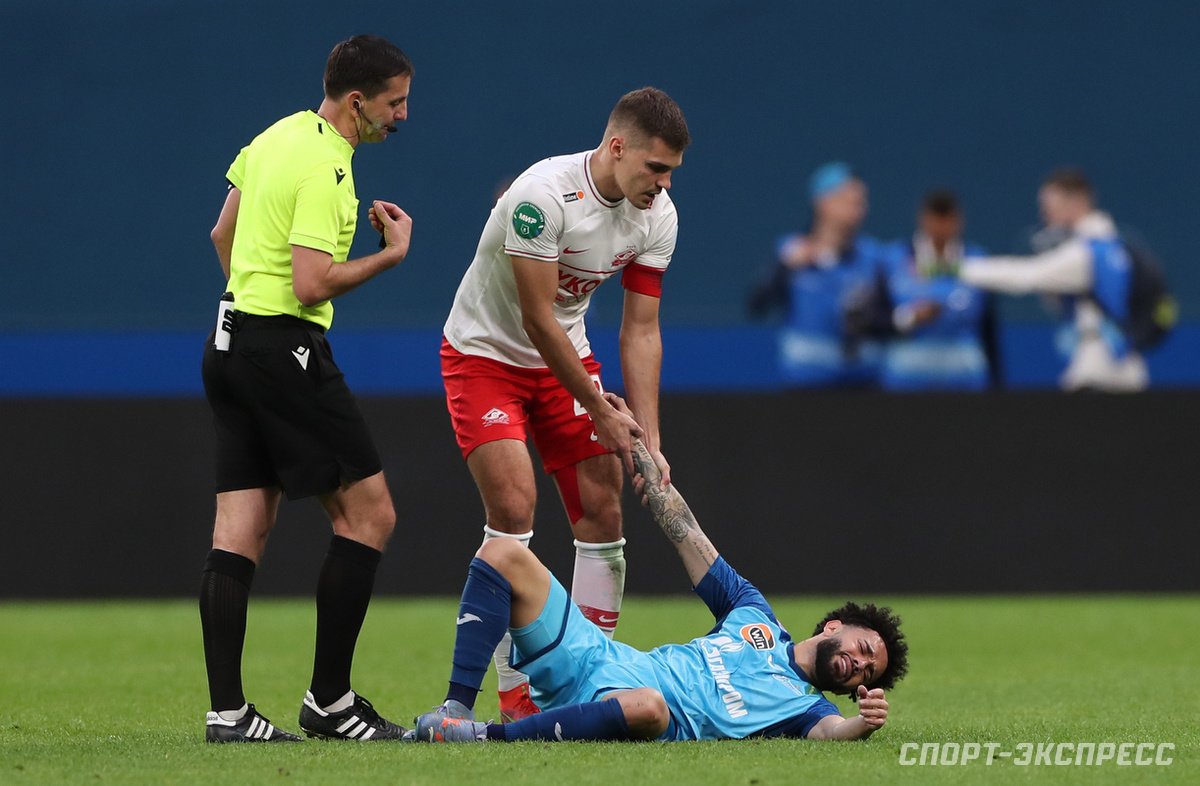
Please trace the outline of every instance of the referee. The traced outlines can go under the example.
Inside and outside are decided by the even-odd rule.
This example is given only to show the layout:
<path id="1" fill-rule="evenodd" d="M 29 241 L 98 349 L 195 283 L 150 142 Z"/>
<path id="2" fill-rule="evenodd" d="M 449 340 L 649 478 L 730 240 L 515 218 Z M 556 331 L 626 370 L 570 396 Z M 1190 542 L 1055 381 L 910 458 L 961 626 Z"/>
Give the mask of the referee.
<path id="1" fill-rule="evenodd" d="M 249 592 L 254 572 L 276 518 L 281 492 L 293 499 L 317 496 L 331 519 L 334 534 L 316 587 L 317 627 L 312 682 L 300 708 L 299 727 L 311 737 L 364 740 L 399 739 L 404 729 L 381 717 L 367 700 L 350 690 L 353 651 L 368 605 L 381 553 L 395 525 L 395 513 L 376 448 L 324 335 L 333 318 L 332 299 L 403 261 L 409 246 L 412 220 L 395 204 L 376 200 L 368 212 L 372 226 L 382 234 L 382 251 L 347 262 L 358 216 L 351 157 L 360 142 L 381 142 L 405 119 L 413 67 L 405 53 L 382 37 L 359 35 L 335 45 L 327 61 L 321 107 L 282 118 L 243 148 L 228 170 L 229 192 L 211 235 L 236 309 L 222 320 L 203 356 L 203 379 L 216 430 L 216 513 L 212 547 L 204 566 L 199 604 L 211 705 L 205 724 L 208 742 L 299 741 L 299 737 L 276 728 L 245 699 L 240 675 Z"/>

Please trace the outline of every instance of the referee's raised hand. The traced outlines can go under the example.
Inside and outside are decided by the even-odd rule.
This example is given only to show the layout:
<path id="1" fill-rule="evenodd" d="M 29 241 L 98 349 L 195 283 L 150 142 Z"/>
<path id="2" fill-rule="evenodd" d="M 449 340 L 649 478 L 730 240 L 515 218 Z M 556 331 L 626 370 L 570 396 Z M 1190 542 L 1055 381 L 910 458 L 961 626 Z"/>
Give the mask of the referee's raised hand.
<path id="1" fill-rule="evenodd" d="M 381 234 L 384 249 L 393 251 L 396 255 L 394 263 L 398 263 L 406 257 L 409 247 L 412 228 L 412 219 L 396 204 L 380 200 L 375 200 L 368 212 L 369 219 L 375 230 Z"/>

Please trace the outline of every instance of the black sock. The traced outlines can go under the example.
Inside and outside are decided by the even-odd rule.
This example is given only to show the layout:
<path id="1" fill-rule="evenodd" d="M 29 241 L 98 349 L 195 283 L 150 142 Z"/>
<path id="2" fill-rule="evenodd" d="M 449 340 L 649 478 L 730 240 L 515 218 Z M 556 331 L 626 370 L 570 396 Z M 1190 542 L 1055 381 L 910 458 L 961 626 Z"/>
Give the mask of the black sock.
<path id="1" fill-rule="evenodd" d="M 476 700 L 479 693 L 478 689 L 472 686 L 463 685 L 452 681 L 448 685 L 446 699 L 458 701 L 469 709 L 473 709 Z"/>
<path id="2" fill-rule="evenodd" d="M 340 536 L 334 536 L 320 575 L 317 591 L 317 633 L 311 691 L 318 705 L 324 707 L 337 701 L 350 690 L 350 678 L 353 655 L 358 635 L 366 613 L 372 592 L 376 570 L 382 555 L 379 550 Z"/>
<path id="3" fill-rule="evenodd" d="M 209 553 L 204 565 L 199 601 L 203 640 L 211 706 L 214 711 L 239 709 L 246 703 L 241 682 L 241 659 L 245 633 L 249 592 L 255 570 L 255 563 L 244 556 L 214 548 Z"/>

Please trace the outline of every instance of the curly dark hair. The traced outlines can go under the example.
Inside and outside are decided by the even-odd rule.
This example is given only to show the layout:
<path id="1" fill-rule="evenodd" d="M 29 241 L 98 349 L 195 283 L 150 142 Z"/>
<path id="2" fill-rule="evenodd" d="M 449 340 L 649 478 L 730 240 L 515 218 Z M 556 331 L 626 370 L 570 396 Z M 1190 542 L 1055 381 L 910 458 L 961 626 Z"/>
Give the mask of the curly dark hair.
<path id="1" fill-rule="evenodd" d="M 841 607 L 830 612 L 816 625 L 813 635 L 819 635 L 829 621 L 838 620 L 844 625 L 851 625 L 866 628 L 877 632 L 885 644 L 888 655 L 888 667 L 867 687 L 889 690 L 906 674 L 908 667 L 908 645 L 903 632 L 900 630 L 901 620 L 889 607 L 878 607 L 872 603 L 862 605 L 849 601 Z"/>

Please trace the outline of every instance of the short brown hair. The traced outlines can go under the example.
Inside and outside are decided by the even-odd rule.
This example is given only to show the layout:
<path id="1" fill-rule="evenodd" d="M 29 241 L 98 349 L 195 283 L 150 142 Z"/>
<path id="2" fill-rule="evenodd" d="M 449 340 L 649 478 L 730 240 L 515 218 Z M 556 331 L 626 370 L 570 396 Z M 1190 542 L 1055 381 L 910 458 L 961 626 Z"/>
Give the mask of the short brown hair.
<path id="1" fill-rule="evenodd" d="M 686 149 L 691 140 L 686 120 L 678 104 L 664 92 L 654 87 L 644 87 L 623 95 L 610 114 L 609 127 L 632 128 L 649 138 L 658 137 L 674 150 L 681 151 Z"/>
<path id="2" fill-rule="evenodd" d="M 383 91 L 392 77 L 413 74 L 413 65 L 405 53 L 385 38 L 372 35 L 356 35 L 335 45 L 328 58 L 324 76 L 324 92 L 328 98 L 338 98 L 353 90 L 360 90 L 369 100 Z"/>
<path id="3" fill-rule="evenodd" d="M 1053 186 L 1071 195 L 1085 196 L 1090 199 L 1094 198 L 1094 192 L 1091 182 L 1083 171 L 1077 168 L 1060 168 L 1048 175 L 1043 183 L 1044 186 Z"/>

